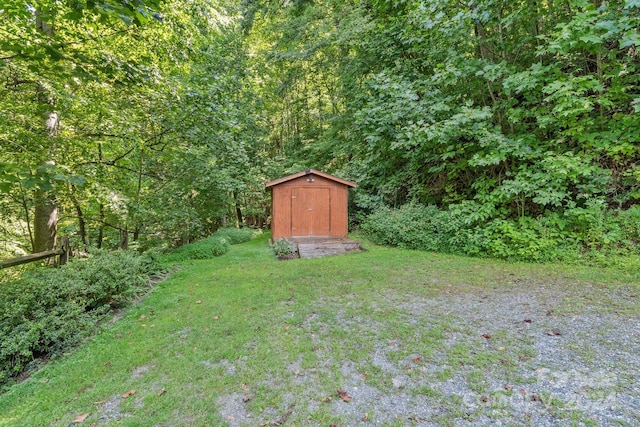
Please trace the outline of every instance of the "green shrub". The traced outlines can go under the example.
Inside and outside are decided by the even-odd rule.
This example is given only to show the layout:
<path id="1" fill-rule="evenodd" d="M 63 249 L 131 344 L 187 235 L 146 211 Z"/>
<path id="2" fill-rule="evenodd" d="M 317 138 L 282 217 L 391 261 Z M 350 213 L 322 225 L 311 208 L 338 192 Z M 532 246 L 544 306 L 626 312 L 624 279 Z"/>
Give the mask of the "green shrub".
<path id="1" fill-rule="evenodd" d="M 468 225 L 464 223 L 464 218 L 451 211 L 442 211 L 434 206 L 423 206 L 411 203 L 396 209 L 383 208 L 368 216 L 361 225 L 361 229 L 376 243 L 411 249 L 416 249 L 446 252 L 464 252 L 463 247 L 472 241 Z"/>
<path id="2" fill-rule="evenodd" d="M 225 254 L 229 248 L 229 242 L 224 238 L 217 236 L 212 236 L 207 238 L 191 243 L 182 246 L 162 256 L 162 261 L 173 262 L 178 262 L 190 260 L 197 260 L 208 259 Z"/>
<path id="3" fill-rule="evenodd" d="M 217 230 L 214 234 L 214 236 L 220 237 L 225 239 L 232 245 L 243 243 L 250 241 L 254 236 L 254 230 L 247 228 L 222 228 Z"/>
<path id="4" fill-rule="evenodd" d="M 276 257 L 283 257 L 289 255 L 293 253 L 292 244 L 288 239 L 284 238 L 279 238 L 274 241 L 271 247 Z"/>
<path id="5" fill-rule="evenodd" d="M 9 384 L 10 378 L 34 365 L 41 356 L 54 357 L 79 343 L 96 332 L 98 322 L 115 308 L 124 306 L 149 288 L 151 275 L 161 270 L 152 258 L 132 252 L 119 251 L 114 252 L 98 251 L 86 259 L 73 259 L 66 265 L 58 269 L 42 268 L 26 271 L 21 277 L 3 283 L 0 287 L 0 389 Z"/>
<path id="6" fill-rule="evenodd" d="M 611 219 L 619 224 L 623 238 L 624 245 L 629 248 L 630 251 L 640 255 L 640 205 L 635 205 L 626 210 L 619 210 L 614 212 Z"/>
<path id="7" fill-rule="evenodd" d="M 178 262 L 199 259 L 208 259 L 225 254 L 229 249 L 230 245 L 243 243 L 251 240 L 254 236 L 254 230 L 247 228 L 242 229 L 228 228 L 221 228 L 210 237 L 187 244 L 177 248 L 159 257 L 166 262 Z"/>
<path id="8" fill-rule="evenodd" d="M 490 222 L 477 231 L 482 233 L 484 238 L 481 244 L 481 253 L 490 257 L 515 260 L 537 261 L 537 262 L 557 260 L 558 256 L 553 249 L 558 243 L 555 239 L 542 235 L 537 228 L 534 220 L 529 218 L 523 218 L 516 221 L 497 219 Z"/>
<path id="9" fill-rule="evenodd" d="M 502 259 L 541 262 L 558 261 L 574 263 L 586 263 L 604 266 L 622 263 L 631 266 L 640 253 L 640 206 L 635 206 L 627 210 L 611 210 L 596 202 L 558 212 L 550 212 L 536 219 L 525 217 L 517 219 L 492 218 L 488 216 L 498 214 L 489 207 L 483 207 L 471 202 L 453 206 L 447 211 L 440 210 L 433 206 L 423 206 L 411 203 L 396 209 L 383 208 L 368 216 L 361 224 L 361 229 L 375 243 L 406 248 L 479 256 L 488 256 Z"/>

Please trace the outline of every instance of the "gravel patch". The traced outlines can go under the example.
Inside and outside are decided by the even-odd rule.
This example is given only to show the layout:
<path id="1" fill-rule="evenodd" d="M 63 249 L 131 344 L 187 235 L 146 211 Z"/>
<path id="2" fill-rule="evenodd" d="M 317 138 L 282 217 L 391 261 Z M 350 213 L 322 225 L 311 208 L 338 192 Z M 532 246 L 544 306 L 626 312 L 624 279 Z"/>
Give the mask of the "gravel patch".
<path id="1" fill-rule="evenodd" d="M 542 286 L 519 282 L 496 291 L 461 294 L 443 294 L 434 298 L 390 294 L 365 309 L 352 294 L 338 301 L 321 301 L 324 315 L 309 313 L 301 328 L 314 345 L 315 367 L 304 369 L 303 354 L 282 368 L 287 378 L 274 378 L 265 385 L 284 396 L 280 407 L 262 408 L 263 413 L 251 413 L 241 393 L 218 398 L 221 416 L 232 426 L 256 425 L 257 420 L 283 421 L 288 425 L 329 425 L 314 418 L 320 412 L 340 420 L 340 426 L 437 425 L 466 426 L 504 425 L 556 426 L 585 425 L 640 425 L 640 319 L 588 305 L 590 288 L 561 290 L 553 284 Z M 336 352 L 328 351 L 326 345 L 337 339 L 340 346 L 350 349 Z M 225 364 L 226 375 L 233 375 L 236 371 Z M 365 337 L 363 347 L 354 337 Z M 349 360 L 348 354 L 361 355 Z M 336 313 L 328 319 L 327 312 Z"/>

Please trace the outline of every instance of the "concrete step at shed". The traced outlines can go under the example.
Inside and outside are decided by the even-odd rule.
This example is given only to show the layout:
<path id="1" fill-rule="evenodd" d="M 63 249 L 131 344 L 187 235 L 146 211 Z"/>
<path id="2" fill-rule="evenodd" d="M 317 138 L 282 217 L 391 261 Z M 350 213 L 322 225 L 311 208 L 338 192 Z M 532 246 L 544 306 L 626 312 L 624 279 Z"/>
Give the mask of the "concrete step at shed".
<path id="1" fill-rule="evenodd" d="M 300 258 L 317 258 L 326 256 L 344 254 L 347 252 L 343 243 L 324 243 L 298 243 L 298 251 Z"/>

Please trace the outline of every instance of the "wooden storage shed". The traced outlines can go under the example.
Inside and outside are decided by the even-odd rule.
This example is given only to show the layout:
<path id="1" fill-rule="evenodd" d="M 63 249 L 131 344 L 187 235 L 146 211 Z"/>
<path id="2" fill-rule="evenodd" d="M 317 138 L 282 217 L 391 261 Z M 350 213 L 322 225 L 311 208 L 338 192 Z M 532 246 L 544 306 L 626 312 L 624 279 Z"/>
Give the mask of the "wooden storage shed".
<path id="1" fill-rule="evenodd" d="M 272 192 L 272 218 L 271 223 L 272 239 L 299 237 L 346 237 L 348 230 L 348 189 L 357 185 L 355 183 L 312 169 L 307 170 L 269 182 L 264 186 Z"/>

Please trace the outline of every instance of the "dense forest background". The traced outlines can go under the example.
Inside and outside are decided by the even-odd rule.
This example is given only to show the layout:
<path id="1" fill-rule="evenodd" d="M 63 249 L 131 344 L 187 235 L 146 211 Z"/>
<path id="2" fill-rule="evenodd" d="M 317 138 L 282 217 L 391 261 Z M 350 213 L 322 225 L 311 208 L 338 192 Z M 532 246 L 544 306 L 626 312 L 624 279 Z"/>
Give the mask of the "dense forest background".
<path id="1" fill-rule="evenodd" d="M 73 236 L 75 246 L 134 247 L 175 246 L 210 235 L 221 226 L 266 226 L 270 201 L 262 185 L 272 179 L 310 167 L 359 182 L 351 201 L 351 220 L 379 241 L 411 247 L 521 259 L 570 260 L 589 252 L 637 254 L 640 237 L 640 34 L 640 0 L 340 0 L 232 0 L 36 1 L 6 0 L 0 10 L 0 256 L 8 257 L 52 247 L 56 234 Z"/>

